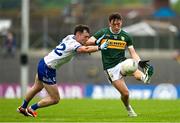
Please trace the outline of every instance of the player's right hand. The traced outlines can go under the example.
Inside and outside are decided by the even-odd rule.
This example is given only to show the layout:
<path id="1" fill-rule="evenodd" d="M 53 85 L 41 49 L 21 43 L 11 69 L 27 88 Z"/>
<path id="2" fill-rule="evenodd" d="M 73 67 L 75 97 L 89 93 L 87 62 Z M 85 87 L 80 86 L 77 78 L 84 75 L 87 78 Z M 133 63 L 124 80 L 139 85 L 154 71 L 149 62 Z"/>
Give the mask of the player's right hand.
<path id="1" fill-rule="evenodd" d="M 96 43 L 94 44 L 99 45 L 102 39 L 104 38 L 105 34 L 103 35 L 98 39 L 94 42 Z"/>
<path id="2" fill-rule="evenodd" d="M 108 41 L 106 41 L 102 43 L 99 47 L 100 50 L 106 50 L 108 46 Z"/>

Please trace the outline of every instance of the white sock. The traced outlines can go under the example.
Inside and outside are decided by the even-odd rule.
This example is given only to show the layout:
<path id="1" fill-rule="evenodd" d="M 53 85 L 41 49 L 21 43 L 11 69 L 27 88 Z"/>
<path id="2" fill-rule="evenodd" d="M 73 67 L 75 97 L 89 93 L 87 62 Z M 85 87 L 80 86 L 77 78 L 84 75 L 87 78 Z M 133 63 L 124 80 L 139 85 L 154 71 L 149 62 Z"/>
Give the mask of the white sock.
<path id="1" fill-rule="evenodd" d="M 127 111 L 130 111 L 132 109 L 131 105 L 130 105 L 126 107 Z"/>
<path id="2" fill-rule="evenodd" d="M 132 105 L 130 105 L 126 107 L 128 114 L 128 116 L 132 117 L 136 117 L 137 115 L 131 106 Z"/>

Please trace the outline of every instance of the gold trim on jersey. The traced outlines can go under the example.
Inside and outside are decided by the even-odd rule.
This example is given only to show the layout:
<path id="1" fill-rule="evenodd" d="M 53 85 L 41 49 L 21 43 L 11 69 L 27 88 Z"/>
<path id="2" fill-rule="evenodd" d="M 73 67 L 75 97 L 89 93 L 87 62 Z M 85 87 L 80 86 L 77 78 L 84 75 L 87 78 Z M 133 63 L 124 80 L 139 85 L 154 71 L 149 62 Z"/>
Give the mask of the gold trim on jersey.
<path id="1" fill-rule="evenodd" d="M 125 49 L 126 45 L 126 42 L 122 40 L 117 40 L 109 39 L 108 42 L 108 48 L 115 49 Z M 101 43 L 105 42 L 107 39 L 103 39 Z"/>

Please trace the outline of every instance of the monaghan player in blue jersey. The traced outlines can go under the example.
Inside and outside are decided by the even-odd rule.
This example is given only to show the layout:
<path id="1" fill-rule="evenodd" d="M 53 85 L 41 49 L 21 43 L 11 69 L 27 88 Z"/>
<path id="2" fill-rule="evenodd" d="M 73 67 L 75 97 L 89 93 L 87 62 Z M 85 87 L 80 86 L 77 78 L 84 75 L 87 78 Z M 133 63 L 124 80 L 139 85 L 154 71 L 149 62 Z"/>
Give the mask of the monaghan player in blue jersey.
<path id="1" fill-rule="evenodd" d="M 59 103 L 60 97 L 57 86 L 56 81 L 56 70 L 64 64 L 71 60 L 75 55 L 75 54 L 82 53 L 88 53 L 95 52 L 101 50 L 106 50 L 108 43 L 106 42 L 98 46 L 85 46 L 87 40 L 89 39 L 90 35 L 89 27 L 85 25 L 77 25 L 74 30 L 74 34 L 69 35 L 64 38 L 56 47 L 56 48 L 51 51 L 48 55 L 41 59 L 38 65 L 37 72 L 35 79 L 35 83 L 27 93 L 23 101 L 22 105 L 17 108 L 17 111 L 26 116 L 38 117 L 37 116 L 37 112 L 35 111 L 39 108 L 45 107 Z M 43 89 L 44 87 L 49 95 L 38 102 L 34 104 L 29 107 L 28 106 L 29 103 L 35 95 Z"/>

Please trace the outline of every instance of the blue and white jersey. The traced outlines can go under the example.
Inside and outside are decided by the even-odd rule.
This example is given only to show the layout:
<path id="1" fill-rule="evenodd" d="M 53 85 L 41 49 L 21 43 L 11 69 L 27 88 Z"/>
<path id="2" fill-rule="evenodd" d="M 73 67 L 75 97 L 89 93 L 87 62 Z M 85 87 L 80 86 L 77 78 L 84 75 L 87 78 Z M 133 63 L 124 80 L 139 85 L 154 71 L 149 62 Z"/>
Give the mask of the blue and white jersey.
<path id="1" fill-rule="evenodd" d="M 60 67 L 62 65 L 66 63 L 71 60 L 76 53 L 76 49 L 82 45 L 74 39 L 75 35 L 68 35 L 68 37 L 67 35 L 57 47 L 56 45 L 56 48 L 51 51 L 48 55 L 44 57 L 44 60 L 47 66 L 49 66 L 54 69 L 56 69 Z"/>

